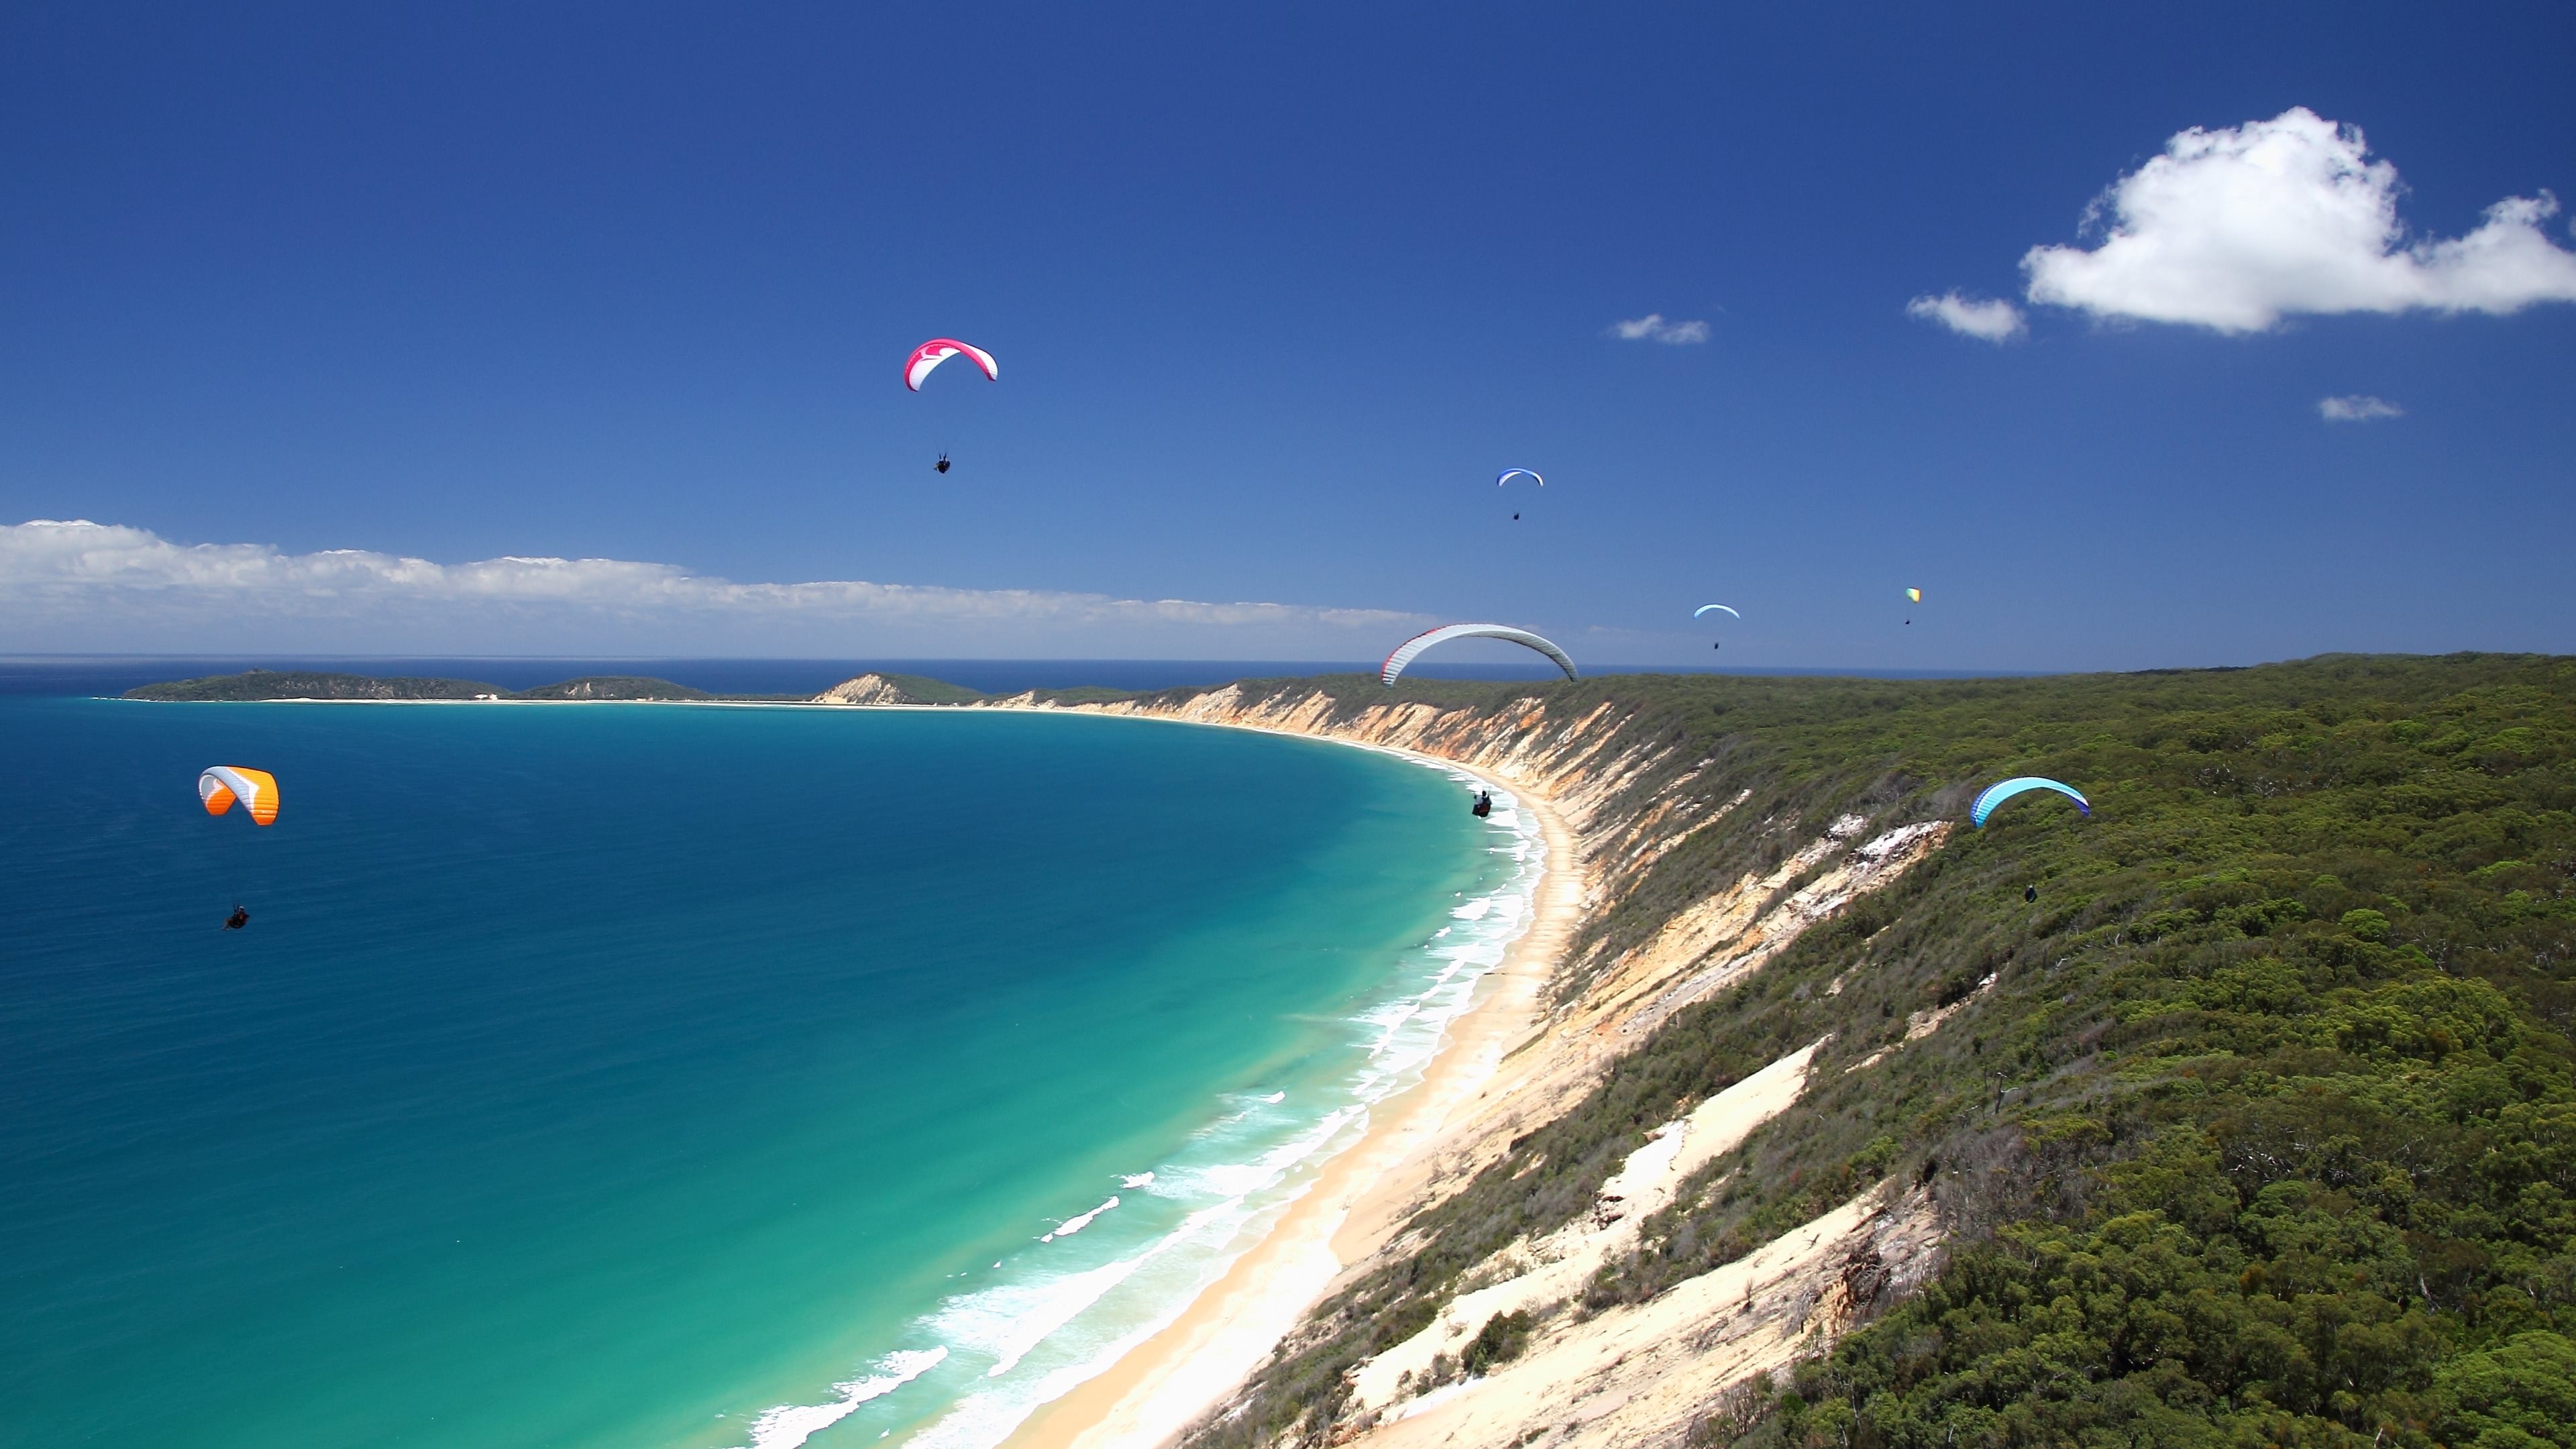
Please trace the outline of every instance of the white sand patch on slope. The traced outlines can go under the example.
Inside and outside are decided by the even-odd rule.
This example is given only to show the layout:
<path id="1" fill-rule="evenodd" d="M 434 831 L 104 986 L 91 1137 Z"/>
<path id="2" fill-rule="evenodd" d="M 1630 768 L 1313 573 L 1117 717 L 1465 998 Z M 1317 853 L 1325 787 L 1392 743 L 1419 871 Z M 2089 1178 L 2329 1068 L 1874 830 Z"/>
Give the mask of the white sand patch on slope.
<path id="1" fill-rule="evenodd" d="M 1497 1255 L 1484 1271 L 1517 1271 L 1503 1281 L 1461 1296 L 1420 1332 L 1362 1365 L 1354 1376 L 1356 1409 L 1387 1408 L 1402 1396 L 1404 1387 L 1425 1377 L 1435 1354 L 1457 1355 L 1495 1314 L 1542 1310 L 1576 1297 L 1601 1268 L 1634 1249 L 1642 1220 L 1670 1204 L 1677 1187 L 1697 1169 L 1736 1147 L 1758 1126 L 1791 1106 L 1804 1088 L 1808 1064 L 1821 1041 L 1783 1057 L 1656 1130 L 1602 1186 L 1594 1212 L 1566 1224 L 1534 1244 L 1517 1244 Z"/>
<path id="2" fill-rule="evenodd" d="M 1873 1303 L 1918 1284 L 1937 1262 L 1938 1230 L 1928 1194 L 1916 1190 L 1883 1208 L 1873 1191 L 1767 1243 L 1752 1255 L 1676 1286 L 1646 1303 L 1614 1308 L 1581 1323 L 1563 1321 L 1541 1328 L 1523 1356 L 1484 1377 L 1453 1386 L 1346 1442 L 1369 1449 L 1520 1445 L 1535 1449 L 1580 1449 L 1675 1444 L 1725 1389 L 1757 1372 L 1774 1371 L 1827 1344 Z"/>

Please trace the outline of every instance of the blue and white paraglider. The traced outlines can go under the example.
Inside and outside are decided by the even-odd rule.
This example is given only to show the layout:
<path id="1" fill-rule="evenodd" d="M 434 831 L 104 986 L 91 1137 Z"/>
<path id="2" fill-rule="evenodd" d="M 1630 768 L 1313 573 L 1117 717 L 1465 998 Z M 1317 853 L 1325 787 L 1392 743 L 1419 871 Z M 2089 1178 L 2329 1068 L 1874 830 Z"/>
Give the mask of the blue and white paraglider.
<path id="1" fill-rule="evenodd" d="M 2089 803 L 2082 794 L 2072 787 L 2057 780 L 2041 777 L 2014 777 L 1989 786 L 1976 797 L 1971 810 L 1972 825 L 1983 828 L 1991 814 L 2001 804 L 2018 795 L 2035 790 L 2053 791 L 2064 795 L 2074 801 L 2082 813 L 2089 818 Z"/>
<path id="2" fill-rule="evenodd" d="M 1711 603 L 1700 606 L 1692 615 L 1695 620 L 1713 611 L 1722 611 L 1740 621 L 1742 617 L 1738 610 L 1723 604 Z M 1712 646 L 1713 650 L 1722 648 L 1722 642 L 1713 642 Z"/>

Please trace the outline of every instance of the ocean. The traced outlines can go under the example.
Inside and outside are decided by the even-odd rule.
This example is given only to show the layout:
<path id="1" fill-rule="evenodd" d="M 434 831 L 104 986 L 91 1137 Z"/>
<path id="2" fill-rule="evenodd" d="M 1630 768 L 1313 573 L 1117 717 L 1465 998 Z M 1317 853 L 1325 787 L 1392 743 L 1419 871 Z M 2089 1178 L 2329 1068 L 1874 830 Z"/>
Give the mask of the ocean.
<path id="1" fill-rule="evenodd" d="M 1456 773 L 1362 749 L 1220 729 L 1058 715 L 659 706 L 152 705 L 0 690 L 0 733 L 26 784 L 0 826 L 11 904 L 0 973 L 0 1444 L 198 1446 L 984 1446 L 1175 1314 L 1427 1060 L 1443 1025 L 1523 925 L 1543 853 L 1519 811 L 1474 820 Z M 272 829 L 199 809 L 196 772 L 219 762 L 275 772 L 283 811 Z"/>

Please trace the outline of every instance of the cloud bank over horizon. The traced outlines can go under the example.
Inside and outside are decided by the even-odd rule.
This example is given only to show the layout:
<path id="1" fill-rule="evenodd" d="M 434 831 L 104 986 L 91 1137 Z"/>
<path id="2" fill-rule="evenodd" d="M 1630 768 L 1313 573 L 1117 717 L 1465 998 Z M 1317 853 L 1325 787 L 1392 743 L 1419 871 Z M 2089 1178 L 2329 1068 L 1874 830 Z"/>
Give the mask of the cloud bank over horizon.
<path id="1" fill-rule="evenodd" d="M 79 520 L 35 520 L 0 527 L 0 650 L 22 652 L 295 651 L 365 653 L 795 653 L 802 650 L 886 656 L 1370 658 L 1431 619 L 1402 611 L 1241 602 L 1127 599 L 1069 591 L 968 589 L 848 580 L 742 584 L 664 563 L 509 556 L 452 564 L 359 549 L 290 554 L 268 544 L 177 544 L 144 529 Z"/>

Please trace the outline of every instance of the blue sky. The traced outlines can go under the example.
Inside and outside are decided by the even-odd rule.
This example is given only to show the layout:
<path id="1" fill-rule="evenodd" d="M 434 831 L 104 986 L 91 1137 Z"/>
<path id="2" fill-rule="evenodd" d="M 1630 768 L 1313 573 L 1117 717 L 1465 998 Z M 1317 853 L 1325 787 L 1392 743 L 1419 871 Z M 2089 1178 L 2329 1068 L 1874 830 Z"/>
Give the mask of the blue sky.
<path id="1" fill-rule="evenodd" d="M 2566 559 L 2576 508 L 2576 307 L 2560 299 L 2569 216 L 2526 217 L 2520 261 L 2406 251 L 2477 233 L 2499 201 L 2576 193 L 2576 13 L 2561 5 L 2205 7 L 2098 16 L 2061 7 L 1656 8 L 620 6 L 15 7 L 0 17 L 0 519 L 97 522 L 0 539 L 0 648 L 1369 658 L 1428 621 L 1485 617 L 1541 629 L 1602 662 L 2043 669 L 2234 663 L 2335 649 L 2576 649 Z M 2195 126 L 2245 141 L 2295 107 L 2362 132 L 2405 230 L 2367 278 L 2183 234 L 2169 265 L 2094 260 L 2077 304 L 2032 298 L 2025 254 L 2234 224 L 2184 170 L 2173 215 L 2089 208 Z M 995 351 L 999 384 L 948 367 L 912 396 L 897 375 L 912 344 L 943 334 Z M 2283 305 L 2268 325 L 2146 316 L 2158 276 L 2190 306 L 2243 287 Z M 1907 314 L 1909 301 L 2011 302 L 2001 343 Z M 2328 419 L 2326 398 L 2379 399 L 2402 415 Z M 1545 492 L 1499 498 L 1496 471 L 1542 471 Z M 1747 615 L 1720 635 L 1686 617 L 1713 599 Z"/>

